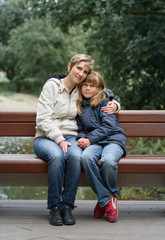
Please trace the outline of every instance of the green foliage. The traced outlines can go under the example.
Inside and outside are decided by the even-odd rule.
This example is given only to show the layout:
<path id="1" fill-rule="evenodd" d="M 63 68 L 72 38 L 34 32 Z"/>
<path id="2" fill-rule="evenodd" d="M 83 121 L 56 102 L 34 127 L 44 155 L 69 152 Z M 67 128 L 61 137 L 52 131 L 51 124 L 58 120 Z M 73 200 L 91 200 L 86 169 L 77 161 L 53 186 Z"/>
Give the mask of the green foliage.
<path id="1" fill-rule="evenodd" d="M 161 187 L 161 188 L 152 187 L 152 188 L 132 187 L 124 187 L 120 188 L 120 194 L 118 198 L 120 200 L 160 200 L 164 201 L 165 199 L 165 188 Z"/>
<path id="2" fill-rule="evenodd" d="M 28 17 L 28 12 L 21 8 L 18 1 L 11 1 L 7 0 L 5 1 L 0 1 L 0 41 L 1 43 L 6 45 L 9 38 L 10 32 L 11 30 L 16 28 L 19 25 L 23 23 L 25 18 Z"/>
<path id="3" fill-rule="evenodd" d="M 9 83 L 10 82 L 8 78 L 4 76 L 2 77 L 0 77 L 0 84 L 5 83 Z"/>
<path id="4" fill-rule="evenodd" d="M 17 91 L 39 91 L 45 80 L 55 73 L 65 73 L 65 68 L 69 58 L 74 54 L 82 52 L 90 54 L 95 60 L 95 70 L 99 71 L 103 74 L 107 87 L 111 88 L 124 109 L 164 109 L 165 96 L 164 92 L 165 84 L 165 70 L 164 66 L 165 58 L 165 29 L 164 25 L 165 19 L 165 4 L 163 0 L 156 1 L 141 0 L 143 1 L 129 0 L 95 0 L 85 1 L 69 0 L 57 1 L 51 0 L 47 1 L 43 0 L 8 0 L 0 2 L 0 68 L 7 72 L 7 76 L 12 82 L 11 86 Z M 65 32 L 65 34 L 60 31 L 58 27 Z"/>
<path id="5" fill-rule="evenodd" d="M 141 137 L 137 138 L 133 137 L 131 137 L 127 139 L 127 154 L 165 154 L 165 139 L 163 138 L 157 138 Z"/>
<path id="6" fill-rule="evenodd" d="M 88 54 L 87 51 L 86 47 L 86 43 L 88 36 L 88 32 L 84 32 L 83 29 L 82 24 L 78 26 L 80 27 L 69 27 L 67 35 L 67 44 L 70 54 L 70 58 L 74 55 L 80 53 L 84 53 Z"/>
<path id="7" fill-rule="evenodd" d="M 8 0 L 4 1 L 0 1 L 0 54 L 0 69 L 6 72 L 8 78 L 12 80 L 15 75 L 14 69 L 15 67 L 16 61 L 15 57 L 13 53 L 13 49 L 8 45 L 8 43 L 10 36 L 10 32 L 13 28 L 14 29 L 23 23 L 25 19 L 30 17 L 28 12 L 24 9 L 20 7 L 20 1 Z"/>
<path id="8" fill-rule="evenodd" d="M 165 5 L 164 1 L 149 1 L 145 0 L 141 1 L 129 0 L 125 1 L 117 0 L 106 0 L 108 1 L 92 0 L 87 2 L 84 0 L 78 2 L 75 0 L 71 2 L 70 0 L 64 0 L 58 2 L 53 11 L 56 16 L 56 21 L 62 29 L 66 31 L 69 25 L 77 25 L 83 21 L 85 29 L 90 28 L 90 34 L 86 45 L 88 52 L 93 56 L 96 61 L 96 69 L 100 71 L 104 76 L 107 86 L 111 88 L 118 97 L 122 104 L 122 107 L 126 109 L 160 109 L 165 101 L 164 89 L 165 87 L 165 71 L 164 67 L 165 57 L 165 29 L 164 25 L 165 19 Z"/>
<path id="9" fill-rule="evenodd" d="M 22 187 L 11 186 L 13 187 L 7 186 L 9 187 L 1 187 L 0 195 L 0 199 L 12 199 L 16 200 L 18 199 L 41 200 L 46 200 L 47 198 L 47 187 L 28 187 L 20 186 Z"/>
<path id="10" fill-rule="evenodd" d="M 120 190 L 120 197 L 119 195 L 118 199 L 126 200 L 130 199 L 128 200 L 142 200 L 140 199 L 147 200 L 152 200 L 150 196 L 151 194 L 152 196 L 152 187 L 151 189 L 149 188 L 141 188 L 139 187 L 135 188 L 131 187 L 127 188 L 128 187 L 122 187 Z"/>
<path id="11" fill-rule="evenodd" d="M 120 193 L 119 197 L 118 195 L 118 200 L 156 200 L 160 200 L 164 201 L 165 199 L 165 188 L 163 187 L 158 188 L 154 187 L 119 187 Z M 90 187 L 79 187 L 77 192 L 76 199 L 83 200 L 97 200 L 97 196 L 92 190 Z"/>
<path id="12" fill-rule="evenodd" d="M 146 15 L 142 16 L 127 15 L 116 18 L 116 16 L 106 16 L 98 23 L 94 25 L 89 41 L 88 50 L 93 53 L 95 58 L 99 64 L 99 70 L 103 73 L 107 86 L 111 88 L 117 95 L 122 104 L 122 107 L 126 109 L 161 109 L 160 105 L 165 102 L 164 87 L 165 89 L 165 70 L 163 66 L 165 59 L 165 47 L 164 43 L 165 37 L 165 29 L 163 23 L 165 19 L 164 16 L 150 16 Z M 92 46 L 92 37 L 96 40 Z M 156 37 L 161 35 L 161 37 Z"/>
<path id="13" fill-rule="evenodd" d="M 65 41 L 65 37 L 58 28 L 53 29 L 47 20 L 38 19 L 32 20 L 28 20 L 23 24 L 17 28 L 11 31 L 11 37 L 9 41 L 9 45 L 13 50 L 14 55 L 16 60 L 15 69 L 14 67 L 15 73 L 14 84 L 18 87 L 15 89 L 19 92 L 24 90 L 27 92 L 33 91 L 37 88 L 39 92 L 44 82 L 56 72 L 62 72 L 66 71 L 66 67 L 65 63 L 68 58 L 68 51 L 67 46 Z"/>
<path id="14" fill-rule="evenodd" d="M 15 60 L 16 60 L 14 56 L 13 51 L 10 46 L 6 45 L 5 45 L 0 42 L 0 70 L 2 70 L 7 73 L 6 74 L 8 78 L 8 79 L 12 79 L 14 76 L 14 70 Z"/>
<path id="15" fill-rule="evenodd" d="M 13 91 L 29 93 L 39 94 L 44 83 L 47 79 L 56 73 L 66 73 L 68 60 L 75 54 L 86 51 L 84 44 L 85 35 L 80 25 L 77 29 L 70 27 L 69 32 L 66 34 L 62 33 L 60 29 L 51 23 L 49 14 L 50 6 L 55 6 L 54 1 L 26 1 L 22 0 L 16 1 L 10 1 L 0 2 L 1 8 L 0 12 L 3 13 L 0 17 L 0 35 L 5 37 L 0 39 L 0 69 L 6 72 L 7 76 L 11 80 L 10 87 Z M 3 23 L 5 19 L 7 26 L 7 34 L 6 32 Z M 11 17 L 7 17 L 9 13 Z"/>
<path id="16" fill-rule="evenodd" d="M 0 90 L 2 95 L 2 92 L 7 91 L 9 88 L 10 83 L 9 85 L 10 82 L 9 79 L 5 76 L 1 77 L 0 78 Z"/>
<path id="17" fill-rule="evenodd" d="M 1 154 L 9 154 L 13 153 L 26 154 L 24 153 L 34 154 L 33 149 L 34 138 L 32 137 L 0 137 L 0 143 L 1 149 L 0 149 Z M 6 96 L 8 96 L 7 94 Z"/>
<path id="18" fill-rule="evenodd" d="M 90 187 L 79 187 L 76 195 L 76 199 L 81 200 L 97 200 L 97 196 L 92 190 Z"/>

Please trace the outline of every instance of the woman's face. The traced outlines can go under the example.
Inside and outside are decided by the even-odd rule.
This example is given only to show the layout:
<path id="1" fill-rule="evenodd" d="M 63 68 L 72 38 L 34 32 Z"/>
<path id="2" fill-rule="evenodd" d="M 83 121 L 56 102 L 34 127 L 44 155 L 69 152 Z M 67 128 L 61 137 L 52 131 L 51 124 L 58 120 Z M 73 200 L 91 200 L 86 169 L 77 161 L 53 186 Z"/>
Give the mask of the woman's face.
<path id="1" fill-rule="evenodd" d="M 68 66 L 68 70 L 69 74 L 68 75 L 70 79 L 70 81 L 71 81 L 76 85 L 80 83 L 86 79 L 89 72 L 89 70 L 88 66 L 87 66 L 85 61 L 81 61 L 80 63 L 76 64 L 70 69 L 70 63 Z"/>

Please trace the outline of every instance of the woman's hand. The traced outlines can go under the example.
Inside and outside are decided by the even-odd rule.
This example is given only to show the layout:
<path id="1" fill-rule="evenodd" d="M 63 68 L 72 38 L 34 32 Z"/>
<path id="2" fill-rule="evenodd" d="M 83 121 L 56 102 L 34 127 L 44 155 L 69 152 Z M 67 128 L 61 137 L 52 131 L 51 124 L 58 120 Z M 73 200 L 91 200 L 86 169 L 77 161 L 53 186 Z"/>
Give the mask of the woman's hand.
<path id="1" fill-rule="evenodd" d="M 78 141 L 78 146 L 83 149 L 87 148 L 90 144 L 91 144 L 89 139 L 87 138 L 80 138 Z"/>
<path id="2" fill-rule="evenodd" d="M 64 140 L 60 142 L 59 145 L 62 150 L 64 153 L 65 156 L 67 153 L 68 146 L 69 148 L 71 145 L 71 143 Z"/>
<path id="3" fill-rule="evenodd" d="M 108 102 L 106 106 L 102 107 L 102 109 L 105 113 L 109 114 L 113 114 L 117 111 L 118 107 L 117 104 L 111 101 L 109 102 Z"/>

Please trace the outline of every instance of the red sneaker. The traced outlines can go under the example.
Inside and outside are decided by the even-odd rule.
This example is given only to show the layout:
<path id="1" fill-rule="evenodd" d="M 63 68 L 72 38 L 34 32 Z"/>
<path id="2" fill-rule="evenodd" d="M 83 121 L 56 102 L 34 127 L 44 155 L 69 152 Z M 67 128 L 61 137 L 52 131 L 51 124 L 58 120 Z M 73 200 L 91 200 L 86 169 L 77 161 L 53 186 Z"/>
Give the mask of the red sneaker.
<path id="1" fill-rule="evenodd" d="M 118 213 L 117 204 L 117 198 L 113 196 L 111 200 L 105 207 L 105 211 L 107 214 L 107 215 L 109 222 L 116 222 L 116 221 L 118 217 L 119 211 Z"/>
<path id="2" fill-rule="evenodd" d="M 101 208 L 98 203 L 97 203 L 94 210 L 94 216 L 97 218 L 101 218 L 105 213 L 105 207 L 103 207 Z"/>

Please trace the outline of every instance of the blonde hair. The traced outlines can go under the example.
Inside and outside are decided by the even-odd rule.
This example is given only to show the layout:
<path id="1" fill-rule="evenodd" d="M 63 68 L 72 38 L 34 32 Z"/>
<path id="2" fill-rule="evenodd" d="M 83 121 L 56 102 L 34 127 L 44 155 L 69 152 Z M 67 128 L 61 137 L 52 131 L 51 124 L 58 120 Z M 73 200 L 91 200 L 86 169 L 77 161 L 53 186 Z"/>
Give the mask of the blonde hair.
<path id="1" fill-rule="evenodd" d="M 82 83 L 79 88 L 79 96 L 76 103 L 77 107 L 78 114 L 81 115 L 82 113 L 82 106 L 83 96 L 81 92 L 82 84 L 85 82 L 87 82 L 91 84 L 95 85 L 100 88 L 102 88 L 102 91 L 101 91 L 91 98 L 90 102 L 90 106 L 93 107 L 97 107 L 100 103 L 102 101 L 106 99 L 104 98 L 109 98 L 109 96 L 108 92 L 105 92 L 104 89 L 104 81 L 100 73 L 92 71 Z"/>
<path id="2" fill-rule="evenodd" d="M 94 65 L 94 61 L 91 57 L 91 56 L 84 54 L 78 54 L 76 55 L 75 55 L 71 58 L 69 62 L 70 66 L 70 69 L 72 69 L 72 67 L 76 64 L 78 64 L 82 61 L 86 62 L 86 65 L 89 69 L 89 74 L 92 70 Z"/>

